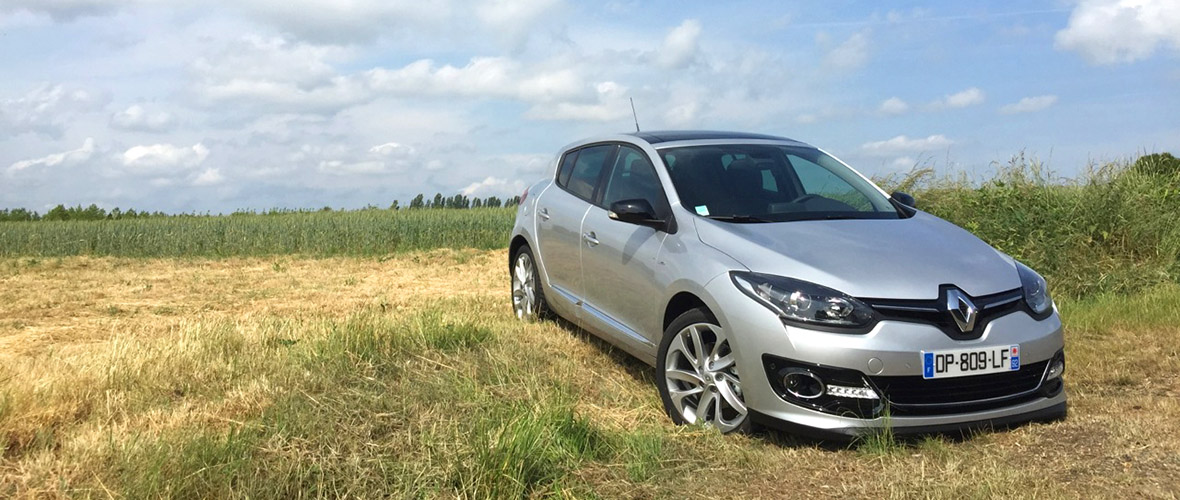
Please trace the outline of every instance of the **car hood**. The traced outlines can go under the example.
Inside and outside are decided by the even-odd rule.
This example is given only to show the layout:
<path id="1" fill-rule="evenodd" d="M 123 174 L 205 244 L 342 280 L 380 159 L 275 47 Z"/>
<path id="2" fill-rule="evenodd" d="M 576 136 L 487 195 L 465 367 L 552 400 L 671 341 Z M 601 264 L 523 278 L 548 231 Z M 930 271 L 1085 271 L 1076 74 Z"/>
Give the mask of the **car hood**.
<path id="1" fill-rule="evenodd" d="M 798 221 L 774 223 L 728 223 L 695 217 L 697 232 L 702 242 L 732 257 L 752 271 L 801 279 L 839 290 L 852 296 L 865 298 L 938 299 L 940 285 L 951 283 L 973 297 L 1019 288 L 1021 284 L 1012 259 L 961 228 L 924 212 L 919 212 L 911 218 L 896 219 Z"/>

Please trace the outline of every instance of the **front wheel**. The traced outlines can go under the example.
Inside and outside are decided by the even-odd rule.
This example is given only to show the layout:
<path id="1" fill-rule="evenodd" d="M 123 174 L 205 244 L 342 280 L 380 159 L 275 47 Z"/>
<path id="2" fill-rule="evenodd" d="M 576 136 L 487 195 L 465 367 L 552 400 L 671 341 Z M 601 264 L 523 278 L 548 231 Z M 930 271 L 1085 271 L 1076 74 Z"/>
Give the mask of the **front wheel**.
<path id="1" fill-rule="evenodd" d="M 698 308 L 686 312 L 673 321 L 665 331 L 658 354 L 657 382 L 666 411 L 676 424 L 703 424 L 712 426 L 724 433 L 749 430 L 750 426 L 730 338 L 714 317 L 705 309 Z"/>
<path id="2" fill-rule="evenodd" d="M 548 316 L 548 309 L 541 286 L 537 268 L 530 248 L 526 244 L 518 249 L 513 259 L 511 286 L 513 311 L 518 318 L 525 321 L 534 321 Z"/>

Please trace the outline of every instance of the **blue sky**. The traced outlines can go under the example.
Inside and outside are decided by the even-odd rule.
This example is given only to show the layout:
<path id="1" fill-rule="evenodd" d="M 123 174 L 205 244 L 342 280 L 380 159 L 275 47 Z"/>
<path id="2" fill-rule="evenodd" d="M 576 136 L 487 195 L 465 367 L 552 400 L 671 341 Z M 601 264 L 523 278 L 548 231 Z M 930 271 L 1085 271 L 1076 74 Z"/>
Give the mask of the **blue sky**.
<path id="1" fill-rule="evenodd" d="M 628 98 L 634 98 L 643 128 L 731 129 L 784 135 L 820 146 L 869 175 L 885 175 L 921 165 L 983 177 L 1017 153 L 1038 157 L 1065 178 L 1082 172 L 1089 163 L 1131 158 L 1143 152 L 1180 151 L 1180 3 L 1173 0 L 1120 0 L 967 2 L 575 2 L 556 0 L 407 2 L 399 0 L 3 0 L 0 11 L 0 207 L 25 207 L 41 211 L 59 203 L 156 210 L 225 212 L 246 208 L 386 205 L 422 193 L 512 196 L 540 176 L 559 146 L 583 137 L 633 129 Z"/>

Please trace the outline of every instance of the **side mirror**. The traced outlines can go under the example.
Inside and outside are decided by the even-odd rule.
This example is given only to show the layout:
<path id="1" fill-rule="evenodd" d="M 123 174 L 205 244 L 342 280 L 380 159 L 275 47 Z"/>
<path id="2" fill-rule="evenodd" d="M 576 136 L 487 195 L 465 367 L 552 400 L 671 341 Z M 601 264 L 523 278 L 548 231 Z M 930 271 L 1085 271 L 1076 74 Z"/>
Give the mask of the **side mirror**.
<path id="1" fill-rule="evenodd" d="M 896 191 L 891 194 L 891 198 L 895 201 L 901 204 L 911 208 L 917 208 L 916 201 L 912 195 L 900 191 Z"/>
<path id="2" fill-rule="evenodd" d="M 610 219 L 628 223 L 652 227 L 656 229 L 664 229 L 666 225 L 666 221 L 658 217 L 650 202 L 644 199 L 629 199 L 614 202 L 610 205 L 608 215 Z"/>

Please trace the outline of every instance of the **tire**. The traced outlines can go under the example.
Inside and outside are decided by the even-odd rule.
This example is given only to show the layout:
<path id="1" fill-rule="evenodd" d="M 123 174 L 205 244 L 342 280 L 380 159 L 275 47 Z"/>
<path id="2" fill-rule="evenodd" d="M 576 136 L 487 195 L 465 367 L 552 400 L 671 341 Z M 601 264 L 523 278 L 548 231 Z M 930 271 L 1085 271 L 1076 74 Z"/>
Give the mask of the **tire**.
<path id="1" fill-rule="evenodd" d="M 511 295 L 514 314 L 523 321 L 536 321 L 549 318 L 551 314 L 543 292 L 535 259 L 528 245 L 522 245 L 513 256 L 513 264 L 511 274 Z"/>
<path id="2" fill-rule="evenodd" d="M 657 361 L 657 384 L 666 412 L 677 425 L 702 424 L 712 426 L 724 433 L 750 431 L 751 424 L 741 391 L 741 385 L 730 344 L 732 340 L 707 309 L 697 308 L 685 312 L 674 320 L 665 331 L 659 347 Z"/>

